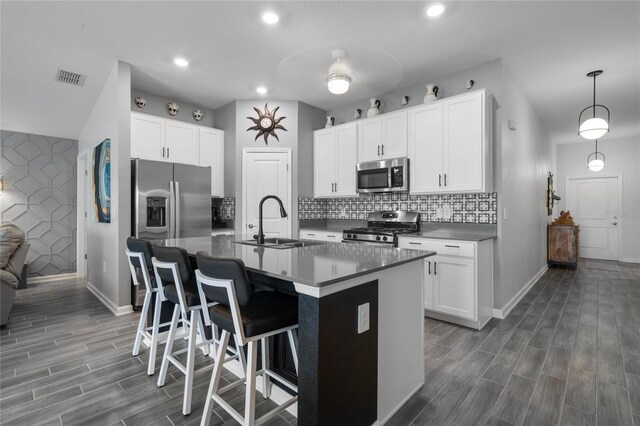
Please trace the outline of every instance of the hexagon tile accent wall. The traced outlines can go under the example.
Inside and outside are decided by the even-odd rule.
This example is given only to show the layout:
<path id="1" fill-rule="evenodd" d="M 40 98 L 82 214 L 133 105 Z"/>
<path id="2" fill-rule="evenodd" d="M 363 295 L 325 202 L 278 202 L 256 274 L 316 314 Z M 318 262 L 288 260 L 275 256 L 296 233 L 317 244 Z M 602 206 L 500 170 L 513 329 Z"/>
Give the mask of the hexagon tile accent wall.
<path id="1" fill-rule="evenodd" d="M 7 131 L 1 130 L 0 135 L 1 146 L 0 169 L 5 188 L 0 198 L 0 223 L 13 223 L 25 231 L 30 245 L 28 257 L 28 276 L 44 276 L 76 272 L 76 205 L 78 144 L 76 140 Z"/>

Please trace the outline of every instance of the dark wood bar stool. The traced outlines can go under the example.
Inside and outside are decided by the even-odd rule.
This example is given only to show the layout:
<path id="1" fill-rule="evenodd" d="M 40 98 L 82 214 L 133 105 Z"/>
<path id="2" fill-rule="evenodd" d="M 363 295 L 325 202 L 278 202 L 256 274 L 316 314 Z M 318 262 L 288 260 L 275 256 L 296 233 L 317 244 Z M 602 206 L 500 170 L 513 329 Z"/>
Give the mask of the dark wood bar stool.
<path id="1" fill-rule="evenodd" d="M 270 378 L 274 378 L 297 394 L 297 387 L 270 369 L 267 338 L 281 333 L 287 333 L 290 342 L 296 369 L 298 369 L 296 337 L 298 318 L 297 297 L 275 292 L 254 292 L 250 282 L 243 262 L 237 259 L 214 258 L 202 253 L 197 253 L 197 262 L 196 279 L 201 298 L 217 303 L 208 310 L 204 309 L 205 322 L 212 322 L 222 329 L 221 341 L 215 353 L 216 360 L 207 395 L 201 425 L 209 425 L 214 400 L 236 420 L 244 425 L 252 425 L 264 423 L 297 401 L 297 395 L 257 419 L 255 417 L 255 392 L 257 375 L 262 375 L 264 397 L 269 399 L 271 388 Z M 231 334 L 239 347 L 247 345 L 247 363 L 245 377 L 220 388 L 220 379 Z M 242 384 L 246 386 L 244 417 L 222 398 L 221 394 Z M 259 341 L 262 346 L 262 369 L 257 372 L 257 345 Z"/>
<path id="2" fill-rule="evenodd" d="M 207 338 L 201 315 L 202 308 L 199 297 L 193 269 L 190 264 L 188 254 L 183 248 L 171 247 L 154 246 L 154 257 L 152 261 L 160 294 L 163 299 L 173 302 L 175 306 L 162 360 L 158 382 L 158 386 L 164 386 L 169 362 L 175 365 L 185 376 L 183 407 L 183 414 L 188 415 L 191 411 L 191 402 L 195 357 L 195 350 L 202 346 L 205 355 L 209 355 L 209 347 L 213 340 Z M 176 339 L 176 333 L 180 323 L 187 335 L 187 348 L 173 351 L 173 345 Z M 175 357 L 187 351 L 186 365 L 184 365 Z M 200 342 L 196 342 L 199 334 Z"/>
<path id="3" fill-rule="evenodd" d="M 132 237 L 127 238 L 127 247 L 126 254 L 128 258 L 131 274 L 134 285 L 138 286 L 142 285 L 145 289 L 145 295 L 132 353 L 133 356 L 138 356 L 141 343 L 143 338 L 148 339 L 150 349 L 149 354 L 148 375 L 153 375 L 155 371 L 155 365 L 158 343 L 159 328 L 171 324 L 167 323 L 160 324 L 160 318 L 161 308 L 163 301 L 159 295 L 155 276 L 152 265 L 153 250 L 149 241 Z M 145 326 L 146 321 L 152 302 L 155 293 L 155 305 L 151 325 Z"/>

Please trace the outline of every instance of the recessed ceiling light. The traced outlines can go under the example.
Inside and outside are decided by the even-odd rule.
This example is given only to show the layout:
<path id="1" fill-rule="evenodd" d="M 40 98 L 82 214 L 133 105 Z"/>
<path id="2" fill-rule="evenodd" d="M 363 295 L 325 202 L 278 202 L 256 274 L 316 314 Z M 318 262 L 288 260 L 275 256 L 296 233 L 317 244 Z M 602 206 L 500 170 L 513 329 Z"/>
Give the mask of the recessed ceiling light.
<path id="1" fill-rule="evenodd" d="M 256 92 L 261 95 L 265 95 L 268 91 L 268 89 L 264 86 L 259 86 L 256 88 Z"/>
<path id="2" fill-rule="evenodd" d="M 273 25 L 279 22 L 279 17 L 276 13 L 272 12 L 265 12 L 262 16 L 262 20 L 266 23 L 272 25 Z"/>
<path id="3" fill-rule="evenodd" d="M 437 17 L 441 15 L 444 11 L 445 9 L 444 5 L 440 4 L 434 4 L 428 8 L 426 12 L 427 16 L 432 17 Z"/>
<path id="4" fill-rule="evenodd" d="M 190 64 L 189 63 L 186 59 L 182 58 L 175 58 L 174 60 L 174 64 L 181 67 L 186 67 Z"/>

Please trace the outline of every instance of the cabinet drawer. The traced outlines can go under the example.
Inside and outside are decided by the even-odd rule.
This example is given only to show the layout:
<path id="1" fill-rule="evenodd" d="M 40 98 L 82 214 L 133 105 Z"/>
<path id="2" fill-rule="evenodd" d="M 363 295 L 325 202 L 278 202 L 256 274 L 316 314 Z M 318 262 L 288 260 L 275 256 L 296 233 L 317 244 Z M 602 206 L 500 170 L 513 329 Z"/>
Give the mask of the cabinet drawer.
<path id="1" fill-rule="evenodd" d="M 439 254 L 444 255 L 467 257 L 475 257 L 475 247 L 476 243 L 472 242 L 464 241 L 417 238 L 409 238 L 403 237 L 399 239 L 399 247 L 404 248 L 417 249 L 421 250 L 434 251 Z"/>
<path id="2" fill-rule="evenodd" d="M 300 239 L 317 240 L 317 241 L 340 242 L 342 239 L 342 232 L 319 231 L 313 230 L 300 230 Z"/>

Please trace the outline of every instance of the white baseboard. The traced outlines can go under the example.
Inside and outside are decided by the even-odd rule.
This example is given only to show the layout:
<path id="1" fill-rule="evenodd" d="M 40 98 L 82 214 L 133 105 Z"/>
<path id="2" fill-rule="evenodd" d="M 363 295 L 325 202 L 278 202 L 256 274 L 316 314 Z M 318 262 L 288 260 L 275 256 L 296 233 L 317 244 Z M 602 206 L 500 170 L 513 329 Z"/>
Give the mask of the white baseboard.
<path id="1" fill-rule="evenodd" d="M 493 308 L 493 315 L 495 318 L 502 319 L 506 318 L 510 312 L 515 306 L 527 293 L 544 273 L 548 270 L 548 266 L 544 265 L 527 283 L 523 288 L 519 291 L 500 309 Z"/>
<path id="2" fill-rule="evenodd" d="M 621 262 L 630 263 L 640 263 L 640 258 L 622 258 Z"/>
<path id="3" fill-rule="evenodd" d="M 404 405 L 414 394 L 418 392 L 420 388 L 424 385 L 424 381 L 418 385 L 410 394 L 403 399 L 399 405 L 388 414 L 386 418 L 382 420 L 378 419 L 371 425 L 374 426 L 383 425 L 392 418 L 395 413 L 401 409 Z"/>
<path id="4" fill-rule="evenodd" d="M 33 284 L 40 283 L 52 282 L 70 279 L 76 279 L 78 276 L 76 272 L 72 272 L 74 273 L 70 273 L 54 275 L 43 276 L 29 277 L 27 279 L 27 283 Z"/>
<path id="5" fill-rule="evenodd" d="M 118 316 L 126 314 L 133 312 L 133 309 L 131 305 L 122 306 L 118 306 L 115 304 L 99 290 L 91 283 L 87 280 L 87 289 L 97 297 L 114 315 Z"/>

